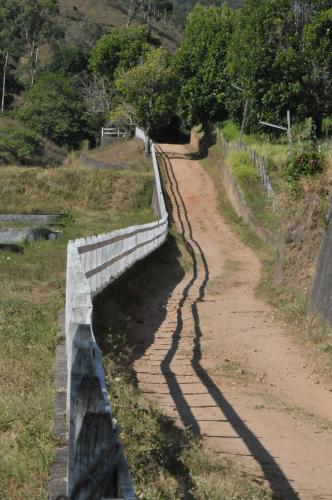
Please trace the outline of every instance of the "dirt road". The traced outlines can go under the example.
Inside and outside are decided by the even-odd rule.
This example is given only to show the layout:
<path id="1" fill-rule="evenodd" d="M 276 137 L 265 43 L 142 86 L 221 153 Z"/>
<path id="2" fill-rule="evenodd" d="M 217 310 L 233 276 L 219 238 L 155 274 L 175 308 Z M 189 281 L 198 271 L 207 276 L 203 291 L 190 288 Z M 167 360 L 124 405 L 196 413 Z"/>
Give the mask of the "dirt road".
<path id="1" fill-rule="evenodd" d="M 175 418 L 181 426 L 189 426 L 220 454 L 232 455 L 250 469 L 269 487 L 276 497 L 291 499 L 332 499 L 332 389 L 315 378 L 306 350 L 294 342 L 282 325 L 275 320 L 273 309 L 255 296 L 255 288 L 260 275 L 260 265 L 255 255 L 238 240 L 217 212 L 217 202 L 213 184 L 199 162 L 191 159 L 185 146 L 163 145 L 162 150 L 166 156 L 169 192 L 175 223 L 184 241 L 191 263 L 190 269 L 168 294 L 161 289 L 141 311 L 146 320 L 137 326 L 143 343 L 140 356 L 134 365 L 140 388 L 158 402 L 165 412 Z"/>

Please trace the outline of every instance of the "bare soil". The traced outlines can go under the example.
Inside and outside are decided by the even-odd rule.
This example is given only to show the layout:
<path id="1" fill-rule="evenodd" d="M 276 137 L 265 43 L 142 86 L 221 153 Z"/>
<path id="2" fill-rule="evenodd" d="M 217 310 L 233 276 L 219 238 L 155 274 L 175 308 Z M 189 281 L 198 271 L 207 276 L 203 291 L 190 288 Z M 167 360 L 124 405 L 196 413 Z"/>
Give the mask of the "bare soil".
<path id="1" fill-rule="evenodd" d="M 134 365 L 139 387 L 181 426 L 188 427 L 203 436 L 205 443 L 221 454 L 235 457 L 257 476 L 257 481 L 266 484 L 274 498 L 322 500 L 332 498 L 332 388 L 327 381 L 320 378 L 305 347 L 297 343 L 287 330 L 286 326 L 276 321 L 274 309 L 256 297 L 255 292 L 260 276 L 260 263 L 252 251 L 241 243 L 218 213 L 216 195 L 212 182 L 198 161 L 192 159 L 186 146 L 162 145 L 168 181 L 168 195 L 174 221 L 183 240 L 192 265 L 172 287 L 154 289 L 148 301 L 142 300 L 136 311 L 135 335 L 139 342 Z"/>

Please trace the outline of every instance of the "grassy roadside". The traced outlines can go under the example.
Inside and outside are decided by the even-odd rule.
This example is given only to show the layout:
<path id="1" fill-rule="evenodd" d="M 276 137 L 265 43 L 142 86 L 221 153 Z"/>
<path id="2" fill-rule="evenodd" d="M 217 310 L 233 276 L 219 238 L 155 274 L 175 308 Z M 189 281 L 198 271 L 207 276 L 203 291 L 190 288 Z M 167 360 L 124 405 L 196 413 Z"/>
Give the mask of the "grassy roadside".
<path id="1" fill-rule="evenodd" d="M 269 270 L 275 261 L 276 257 L 276 249 L 264 242 L 253 233 L 249 227 L 236 214 L 228 200 L 222 181 L 218 167 L 211 157 L 204 158 L 201 162 L 204 168 L 210 176 L 217 192 L 218 198 L 218 209 L 224 220 L 229 224 L 236 235 L 240 238 L 243 243 L 253 249 L 258 256 L 262 264 L 262 270 L 264 278 L 269 274 Z"/>
<path id="2" fill-rule="evenodd" d="M 243 193 L 248 206 L 250 208 L 254 218 L 257 223 L 273 232 L 276 232 L 278 228 L 278 220 L 276 215 L 273 211 L 270 203 L 267 197 L 266 191 L 262 185 L 259 175 L 255 166 L 252 165 L 248 153 L 244 152 L 232 151 L 226 156 L 225 160 L 235 176 Z M 211 155 L 221 156 L 221 152 L 217 145 L 211 148 Z"/>
<path id="3" fill-rule="evenodd" d="M 153 217 L 150 208 L 153 177 L 151 171 L 142 171 L 140 175 L 129 171 L 114 174 L 110 171 L 96 172 L 73 165 L 48 170 L 37 168 L 5 167 L 1 169 L 2 181 L 0 187 L 0 212 L 69 212 L 74 215 L 69 225 L 59 228 L 63 232 L 57 241 L 38 241 L 25 246 L 23 255 L 0 253 L 1 296 L 0 305 L 0 438 L 1 445 L 0 466 L 0 499 L 19 500 L 23 498 L 44 499 L 47 495 L 48 467 L 52 458 L 53 366 L 58 311 L 64 306 L 65 294 L 66 245 L 69 239 L 96 234 L 125 226 L 151 221 Z"/>

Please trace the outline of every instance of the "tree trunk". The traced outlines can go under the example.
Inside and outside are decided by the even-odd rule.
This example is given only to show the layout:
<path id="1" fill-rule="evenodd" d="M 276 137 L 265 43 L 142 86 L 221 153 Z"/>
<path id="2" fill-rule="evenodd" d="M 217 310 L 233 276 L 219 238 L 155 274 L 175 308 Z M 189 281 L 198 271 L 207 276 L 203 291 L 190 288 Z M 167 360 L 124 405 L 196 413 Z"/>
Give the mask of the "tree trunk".
<path id="1" fill-rule="evenodd" d="M 34 61 L 32 61 L 31 78 L 31 86 L 35 85 L 34 84 L 36 71 L 37 67 L 39 51 L 39 47 L 37 46 L 35 53 Z"/>
<path id="2" fill-rule="evenodd" d="M 9 53 L 7 49 L 6 53 L 4 66 L 3 71 L 3 75 L 2 92 L 1 109 L 1 113 L 5 112 L 4 111 L 5 105 L 5 101 L 6 83 L 7 69 L 8 65 Z"/>

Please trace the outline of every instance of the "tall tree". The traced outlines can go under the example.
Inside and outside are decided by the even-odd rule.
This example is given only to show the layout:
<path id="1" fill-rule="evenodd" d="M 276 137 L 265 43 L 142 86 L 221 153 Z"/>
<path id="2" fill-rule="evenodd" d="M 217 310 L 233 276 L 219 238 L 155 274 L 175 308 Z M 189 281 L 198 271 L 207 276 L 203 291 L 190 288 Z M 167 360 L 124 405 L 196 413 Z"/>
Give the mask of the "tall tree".
<path id="1" fill-rule="evenodd" d="M 31 86 L 34 83 L 40 48 L 42 44 L 49 40 L 54 36 L 59 33 L 57 27 L 50 17 L 57 12 L 57 0 L 27 0 L 20 2 L 20 16 L 19 21 L 21 25 L 22 33 L 22 37 L 26 47 L 26 51 L 29 57 L 29 67 Z"/>
<path id="2" fill-rule="evenodd" d="M 2 63 L 1 102 L 1 111 L 3 114 L 5 107 L 5 102 L 7 83 L 8 70 L 12 61 L 17 61 L 22 52 L 22 45 L 20 39 L 20 26 L 19 19 L 20 7 L 18 2 L 14 0 L 4 0 L 0 8 L 0 56 Z"/>
<path id="3" fill-rule="evenodd" d="M 225 68 L 226 54 L 231 30 L 232 12 L 226 5 L 220 8 L 212 7 L 204 7 L 198 4 L 189 16 L 183 43 L 175 58 L 175 65 L 181 86 L 180 99 L 180 113 L 186 126 L 189 127 L 202 121 L 219 117 L 225 115 L 225 95 L 228 83 Z"/>
<path id="4" fill-rule="evenodd" d="M 176 112 L 177 96 L 178 90 L 175 75 L 171 63 L 171 56 L 164 48 L 159 48 L 150 52 L 145 62 L 131 69 L 116 80 L 115 85 L 121 100 L 123 109 L 125 114 L 130 117 L 130 123 L 138 125 L 144 128 L 149 136 L 153 129 L 167 125 Z"/>
<path id="5" fill-rule="evenodd" d="M 307 96 L 311 92 L 308 86 L 307 71 L 309 66 L 305 63 L 308 55 L 304 40 L 304 33 L 307 27 L 319 13 L 328 6 L 331 0 L 259 0 L 246 0 L 235 16 L 235 25 L 228 53 L 228 73 L 232 81 L 245 89 L 246 96 L 250 103 L 249 110 L 249 122 L 252 128 L 257 128 L 260 119 L 266 119 L 276 122 L 281 122 L 285 120 L 287 108 L 291 110 L 293 116 L 299 119 L 304 119 L 308 115 Z M 239 94 L 232 92 L 229 98 L 231 111 L 236 108 L 236 103 L 239 99 Z"/>

